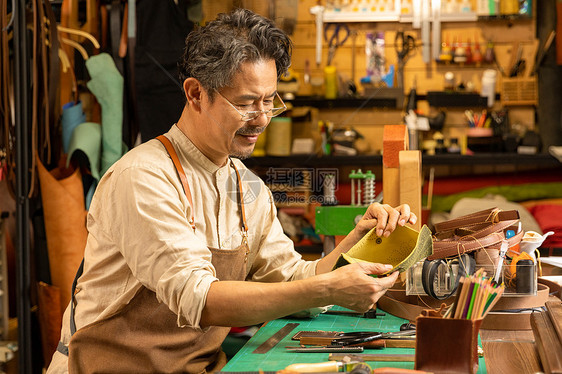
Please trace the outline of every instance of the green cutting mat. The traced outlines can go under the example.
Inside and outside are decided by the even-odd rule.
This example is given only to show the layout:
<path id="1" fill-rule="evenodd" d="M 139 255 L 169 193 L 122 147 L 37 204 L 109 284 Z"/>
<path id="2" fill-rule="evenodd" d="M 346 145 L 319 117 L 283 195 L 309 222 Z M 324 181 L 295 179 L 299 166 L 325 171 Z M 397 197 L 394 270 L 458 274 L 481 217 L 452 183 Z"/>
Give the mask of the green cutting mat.
<path id="1" fill-rule="evenodd" d="M 290 339 L 299 331 L 312 331 L 319 330 L 348 332 L 353 331 L 399 331 L 400 325 L 408 321 L 386 313 L 386 316 L 374 319 L 360 318 L 353 316 L 341 316 L 322 314 L 315 318 L 301 319 L 281 319 L 270 321 L 258 330 L 256 334 L 249 340 L 227 364 L 222 370 L 226 372 L 259 371 L 275 371 L 283 369 L 292 363 L 311 363 L 328 361 L 329 353 L 298 353 L 286 351 L 286 346 L 297 346 L 299 342 Z M 297 327 L 267 353 L 261 354 L 251 353 L 260 345 L 288 323 L 300 323 Z M 415 362 L 367 362 L 372 368 L 391 367 L 413 369 Z M 386 349 L 367 350 L 363 353 L 390 354 L 414 354 L 416 350 L 409 348 L 384 348 Z M 486 373 L 484 358 L 480 358 L 478 373 Z M 335 306 L 333 309 L 346 310 Z"/>

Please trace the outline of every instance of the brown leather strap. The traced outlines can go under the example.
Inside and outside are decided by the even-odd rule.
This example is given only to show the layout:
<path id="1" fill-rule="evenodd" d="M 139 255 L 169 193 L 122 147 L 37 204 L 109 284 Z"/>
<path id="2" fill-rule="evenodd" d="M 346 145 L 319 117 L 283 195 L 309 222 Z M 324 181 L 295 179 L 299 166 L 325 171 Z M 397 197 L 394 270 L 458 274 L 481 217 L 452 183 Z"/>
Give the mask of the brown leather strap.
<path id="1" fill-rule="evenodd" d="M 15 187 L 16 183 L 15 172 L 15 147 L 14 143 L 15 135 L 15 125 L 12 119 L 12 109 L 10 104 L 10 100 L 14 96 L 10 59 L 9 34 L 13 27 L 9 24 L 13 24 L 14 10 L 13 8 L 11 14 L 8 13 L 6 0 L 0 3 L 0 27 L 1 31 L 0 36 L 0 111 L 3 123 L 3 130 L 2 139 L 0 142 L 0 151 L 5 149 L 5 158 L 7 185 L 10 194 L 15 200 Z"/>
<path id="2" fill-rule="evenodd" d="M 392 297 L 388 294 L 384 294 L 377 302 L 377 307 L 386 312 L 398 317 L 406 319 L 412 322 L 414 322 L 424 309 L 427 309 L 427 307 L 408 303 L 404 301 L 399 300 Z"/>
<path id="3" fill-rule="evenodd" d="M 61 107 L 58 103 L 58 89 L 60 74 L 60 62 L 58 54 L 60 46 L 58 38 L 57 27 L 57 22 L 51 6 L 51 1 L 43 1 L 45 14 L 48 20 L 48 24 L 49 58 L 48 64 L 49 68 L 48 87 L 48 92 L 46 96 L 48 98 L 47 109 L 47 123 L 45 127 L 46 131 L 47 151 L 47 162 L 51 164 L 51 157 L 53 153 L 53 149 L 58 149 L 58 144 L 57 139 L 51 139 L 51 133 L 56 133 L 55 129 L 58 123 L 60 117 Z M 53 146 L 50 145 L 53 141 Z"/>
<path id="4" fill-rule="evenodd" d="M 184 191 L 189 202 L 192 207 L 191 212 L 190 224 L 195 231 L 194 214 L 194 206 L 192 196 L 186 176 L 183 168 L 180 162 L 176 152 L 172 144 L 166 136 L 161 135 L 156 138 L 164 145 L 170 156 L 174 164 L 183 187 Z"/>
<path id="5" fill-rule="evenodd" d="M 435 240 L 433 244 L 433 254 L 427 258 L 431 260 L 449 257 L 484 248 L 490 248 L 496 246 L 499 248 L 503 240 L 507 240 L 509 248 L 518 243 L 519 243 L 524 233 L 522 230 L 514 236 L 510 238 L 505 238 L 504 230 L 518 222 L 515 219 L 508 221 L 502 221 L 488 226 L 481 230 L 462 237 L 453 237 L 449 239 Z"/>
<path id="6" fill-rule="evenodd" d="M 550 293 L 550 295 L 556 297 L 560 299 L 562 299 L 562 286 L 559 284 L 551 280 L 539 277 L 538 282 L 545 285 L 549 287 Z"/>
<path id="7" fill-rule="evenodd" d="M 240 174 L 233 161 L 231 159 L 231 162 L 233 166 L 237 176 L 238 192 L 238 196 L 239 204 L 241 215 L 241 222 L 243 233 L 243 237 L 246 241 L 247 239 L 247 235 L 248 229 L 246 221 L 244 204 L 243 201 L 243 192 Z"/>
<path id="8" fill-rule="evenodd" d="M 520 216 L 517 210 L 503 211 L 497 208 L 491 208 L 450 220 L 434 224 L 435 232 L 441 232 L 453 230 L 462 227 L 468 227 L 485 223 L 494 222 L 498 222 L 508 220 L 519 220 Z"/>
<path id="9" fill-rule="evenodd" d="M 174 147 L 168 138 L 164 135 L 156 137 L 165 147 L 169 154 L 176 168 L 185 193 L 192 208 L 192 213 L 190 223 L 195 231 L 194 216 L 194 206 L 192 196 L 183 167 L 182 167 Z M 240 174 L 236 166 L 232 160 L 230 160 L 235 171 L 237 178 L 238 201 L 241 217 L 242 236 L 244 242 L 247 243 L 247 239 L 248 227 L 245 214 L 242 183 Z"/>
<path id="10" fill-rule="evenodd" d="M 119 57 L 121 58 L 125 58 L 127 54 L 128 31 L 128 3 L 125 3 L 123 12 L 122 23 L 121 33 L 119 41 L 118 52 Z"/>
<path id="11" fill-rule="evenodd" d="M 519 243 L 524 233 L 522 230 L 510 238 L 506 238 L 506 231 L 511 227 L 515 228 L 516 233 L 519 220 L 519 214 L 518 210 L 503 211 L 497 208 L 490 208 L 443 222 L 435 224 L 435 233 L 433 243 L 433 254 L 427 258 L 430 260 L 439 259 L 458 255 L 480 249 L 486 248 L 500 249 L 502 242 L 507 241 L 509 248 Z"/>
<path id="12" fill-rule="evenodd" d="M 482 329 L 499 330 L 530 330 L 529 312 L 515 313 L 517 312 L 504 312 L 508 310 L 542 308 L 549 299 L 549 287 L 539 282 L 536 296 L 523 296 L 511 297 L 503 296 L 493 308 L 491 312 L 486 315 L 482 325 Z M 431 306 L 427 305 L 412 304 L 405 294 L 405 290 L 391 289 L 376 302 L 378 308 L 395 316 L 413 321 L 421 314 Z"/>

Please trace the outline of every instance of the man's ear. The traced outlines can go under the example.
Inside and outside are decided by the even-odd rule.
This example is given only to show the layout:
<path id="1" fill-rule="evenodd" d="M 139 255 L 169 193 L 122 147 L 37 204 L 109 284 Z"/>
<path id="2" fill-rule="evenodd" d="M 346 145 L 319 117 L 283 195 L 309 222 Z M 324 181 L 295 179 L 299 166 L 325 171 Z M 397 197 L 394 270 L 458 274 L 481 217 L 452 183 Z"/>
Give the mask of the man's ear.
<path id="1" fill-rule="evenodd" d="M 202 88 L 200 83 L 197 79 L 193 78 L 188 78 L 183 82 L 183 86 L 187 101 L 189 106 L 199 107 L 201 99 L 202 92 Z"/>

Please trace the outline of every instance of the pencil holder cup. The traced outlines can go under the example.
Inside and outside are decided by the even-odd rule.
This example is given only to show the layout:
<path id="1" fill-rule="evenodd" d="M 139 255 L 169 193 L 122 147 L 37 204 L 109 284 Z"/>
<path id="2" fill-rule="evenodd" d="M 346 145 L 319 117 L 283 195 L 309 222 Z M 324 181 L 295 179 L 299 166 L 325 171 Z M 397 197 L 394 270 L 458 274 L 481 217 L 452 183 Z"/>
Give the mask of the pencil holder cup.
<path id="1" fill-rule="evenodd" d="M 415 369 L 435 373 L 476 373 L 478 368 L 478 335 L 482 319 L 476 320 L 445 318 L 438 316 L 428 316 L 420 315 L 416 320 L 416 336 Z"/>

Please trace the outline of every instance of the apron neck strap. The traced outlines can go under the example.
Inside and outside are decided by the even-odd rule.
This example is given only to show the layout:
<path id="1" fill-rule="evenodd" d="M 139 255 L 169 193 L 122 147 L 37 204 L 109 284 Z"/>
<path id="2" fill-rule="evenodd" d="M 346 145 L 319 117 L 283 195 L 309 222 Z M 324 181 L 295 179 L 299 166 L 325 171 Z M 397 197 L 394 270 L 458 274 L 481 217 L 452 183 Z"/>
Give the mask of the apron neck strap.
<path id="1" fill-rule="evenodd" d="M 242 234 L 243 238 L 247 243 L 247 236 L 248 228 L 246 220 L 244 204 L 244 197 L 241 178 L 240 174 L 234 162 L 230 158 L 230 161 L 235 171 L 237 178 L 238 204 L 241 216 L 241 220 Z"/>
<path id="2" fill-rule="evenodd" d="M 186 176 L 183 168 L 180 162 L 176 152 L 172 144 L 168 138 L 163 135 L 161 135 L 156 138 L 164 145 L 170 156 L 172 160 L 178 174 L 183 187 L 184 192 L 192 208 L 190 220 L 189 223 L 195 231 L 194 214 L 194 206 L 192 196 Z"/>
<path id="3" fill-rule="evenodd" d="M 156 138 L 164 145 L 170 156 L 177 171 L 185 193 L 188 200 L 192 208 L 190 223 L 193 229 L 195 230 L 193 202 L 192 196 L 184 170 L 180 162 L 174 147 L 168 138 L 163 135 L 161 135 Z M 247 241 L 247 236 L 248 228 L 245 214 L 241 176 L 234 162 L 230 159 L 229 159 L 235 171 L 237 178 L 238 204 L 241 216 L 241 221 L 242 235 L 245 241 Z"/>

